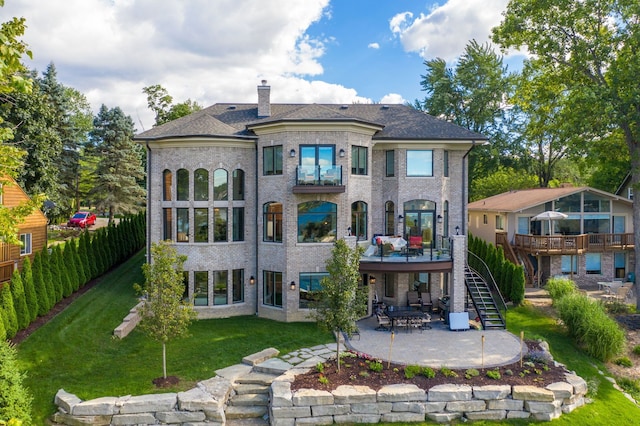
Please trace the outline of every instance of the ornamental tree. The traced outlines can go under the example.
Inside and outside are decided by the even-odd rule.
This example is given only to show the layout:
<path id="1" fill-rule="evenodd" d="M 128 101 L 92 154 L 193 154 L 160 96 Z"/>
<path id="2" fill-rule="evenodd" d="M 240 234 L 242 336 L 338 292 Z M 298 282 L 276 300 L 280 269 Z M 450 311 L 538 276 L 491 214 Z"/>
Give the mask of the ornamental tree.
<path id="1" fill-rule="evenodd" d="M 162 344 L 163 379 L 167 377 L 166 366 L 166 344 L 173 339 L 187 334 L 189 325 L 196 316 L 192 304 L 184 300 L 183 265 L 186 260 L 186 256 L 178 254 L 175 248 L 167 241 L 162 241 L 151 245 L 151 263 L 147 263 L 142 266 L 145 282 L 143 286 L 137 284 L 133 285 L 137 292 L 145 298 L 145 302 L 139 310 L 141 321 L 139 327 L 147 336 Z"/>
<path id="2" fill-rule="evenodd" d="M 364 288 L 358 287 L 361 280 L 359 272 L 359 264 L 363 251 L 362 247 L 349 248 L 345 240 L 341 239 L 336 242 L 332 251 L 332 256 L 326 261 L 326 268 L 329 276 L 322 279 L 321 284 L 322 288 L 314 296 L 315 301 L 310 304 L 313 310 L 311 315 L 323 329 L 330 331 L 337 335 L 342 332 L 349 334 L 357 330 L 356 321 L 366 314 L 366 308 L 367 294 Z M 340 339 L 337 339 L 336 351 L 337 359 L 340 360 Z M 338 361 L 338 371 L 341 365 Z"/>

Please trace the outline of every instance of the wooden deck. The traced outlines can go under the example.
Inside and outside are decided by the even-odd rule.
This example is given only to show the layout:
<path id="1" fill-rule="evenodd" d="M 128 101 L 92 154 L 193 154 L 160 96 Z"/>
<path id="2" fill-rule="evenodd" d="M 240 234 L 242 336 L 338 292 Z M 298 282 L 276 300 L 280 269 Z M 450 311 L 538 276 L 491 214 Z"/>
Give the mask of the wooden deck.
<path id="1" fill-rule="evenodd" d="M 516 234 L 514 241 L 514 248 L 533 254 L 550 255 L 577 254 L 582 254 L 590 252 L 604 252 L 626 250 L 635 250 L 634 237 L 632 233 L 625 233 L 621 234 L 592 234 L 570 235 L 555 235 L 547 236 Z"/>

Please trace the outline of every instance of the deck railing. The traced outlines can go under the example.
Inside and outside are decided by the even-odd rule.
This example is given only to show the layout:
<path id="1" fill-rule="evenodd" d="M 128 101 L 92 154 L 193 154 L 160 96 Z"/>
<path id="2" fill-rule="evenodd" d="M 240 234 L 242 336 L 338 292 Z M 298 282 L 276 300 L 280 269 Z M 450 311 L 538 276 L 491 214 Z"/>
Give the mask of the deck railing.
<path id="1" fill-rule="evenodd" d="M 619 234 L 592 234 L 570 235 L 551 235 L 547 236 L 516 234 L 514 240 L 514 244 L 517 248 L 532 253 L 545 254 L 577 254 L 589 252 L 600 252 L 622 250 L 634 250 L 634 239 L 632 233 L 621 233 Z"/>

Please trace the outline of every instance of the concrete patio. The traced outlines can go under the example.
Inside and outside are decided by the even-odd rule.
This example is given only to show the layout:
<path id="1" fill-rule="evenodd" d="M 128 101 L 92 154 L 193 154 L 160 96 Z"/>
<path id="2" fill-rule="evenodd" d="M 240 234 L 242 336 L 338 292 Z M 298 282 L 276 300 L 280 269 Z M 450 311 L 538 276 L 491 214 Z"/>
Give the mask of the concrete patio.
<path id="1" fill-rule="evenodd" d="M 422 365 L 437 368 L 445 366 L 449 368 L 482 368 L 508 364 L 519 361 L 521 349 L 520 338 L 505 330 L 480 330 L 452 331 L 439 319 L 437 314 L 432 314 L 431 329 L 399 330 L 393 334 L 389 331 L 378 331 L 376 317 L 369 317 L 358 322 L 360 333 L 345 342 L 347 347 L 385 361 L 390 360 L 396 363 Z M 484 335 L 484 346 L 482 341 Z"/>

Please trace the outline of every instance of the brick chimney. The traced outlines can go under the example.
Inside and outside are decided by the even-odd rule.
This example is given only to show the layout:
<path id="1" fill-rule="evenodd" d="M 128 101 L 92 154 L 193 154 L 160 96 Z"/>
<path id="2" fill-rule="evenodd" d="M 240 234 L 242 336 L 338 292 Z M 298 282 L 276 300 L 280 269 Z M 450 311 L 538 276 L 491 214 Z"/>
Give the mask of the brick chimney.
<path id="1" fill-rule="evenodd" d="M 262 80 L 261 83 L 258 87 L 258 117 L 268 117 L 271 115 L 270 102 L 270 86 L 267 85 L 267 80 Z"/>

